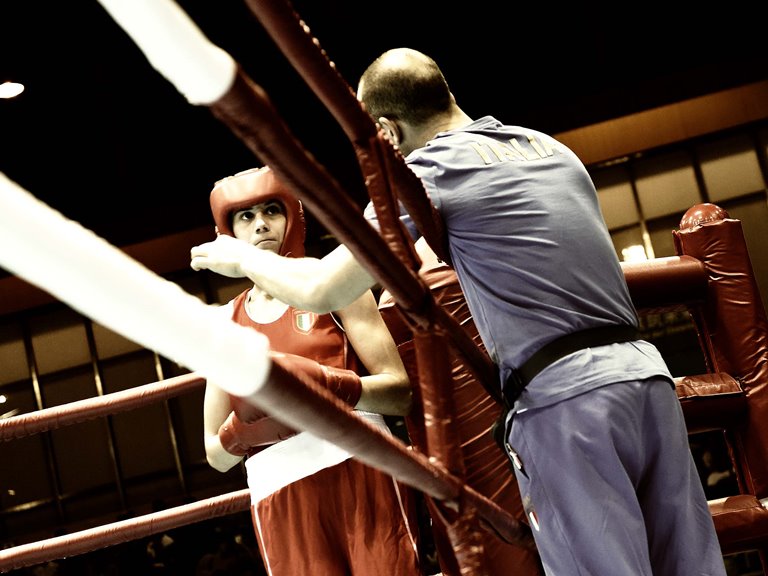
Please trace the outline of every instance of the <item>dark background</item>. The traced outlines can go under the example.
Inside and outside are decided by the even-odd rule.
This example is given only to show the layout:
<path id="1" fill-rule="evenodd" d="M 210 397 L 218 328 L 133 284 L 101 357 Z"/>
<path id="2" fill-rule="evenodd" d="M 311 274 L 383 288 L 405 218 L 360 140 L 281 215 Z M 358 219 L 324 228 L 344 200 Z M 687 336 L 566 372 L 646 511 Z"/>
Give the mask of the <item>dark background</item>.
<path id="1" fill-rule="evenodd" d="M 365 66 L 383 50 L 401 45 L 420 49 L 438 60 L 460 104 L 471 117 L 492 114 L 502 121 L 555 133 L 767 78 L 765 39 L 766 6 L 737 3 L 722 5 L 648 4 L 544 3 L 419 1 L 299 0 L 293 3 L 341 74 L 354 87 Z M 43 2 L 32 0 L 0 1 L 0 79 L 24 82 L 28 89 L 14 100 L 0 101 L 0 170 L 55 209 L 119 247 L 212 223 L 207 196 L 216 179 L 262 163 L 205 107 L 193 107 L 146 60 L 141 52 L 96 1 Z M 187 0 L 179 3 L 213 42 L 228 51 L 267 92 L 293 131 L 343 185 L 359 177 L 351 149 L 339 128 L 278 50 L 244 2 L 232 0 Z M 310 238 L 321 230 L 310 216 Z"/>

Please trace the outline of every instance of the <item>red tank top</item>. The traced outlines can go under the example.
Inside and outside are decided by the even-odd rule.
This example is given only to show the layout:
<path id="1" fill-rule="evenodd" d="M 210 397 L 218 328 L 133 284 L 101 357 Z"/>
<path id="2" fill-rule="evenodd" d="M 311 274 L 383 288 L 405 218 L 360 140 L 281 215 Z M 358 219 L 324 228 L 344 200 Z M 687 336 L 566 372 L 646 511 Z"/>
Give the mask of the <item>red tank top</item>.
<path id="1" fill-rule="evenodd" d="M 274 322 L 264 324 L 253 321 L 247 314 L 245 305 L 250 289 L 233 298 L 233 310 L 232 319 L 239 324 L 261 332 L 269 338 L 271 349 L 278 352 L 303 356 L 324 365 L 352 370 L 361 375 L 368 374 L 357 355 L 349 344 L 345 333 L 331 314 L 319 314 L 295 309 L 289 306 L 285 313 Z M 242 408 L 242 398 L 230 395 L 230 401 L 232 409 Z"/>
<path id="2" fill-rule="evenodd" d="M 348 342 L 345 333 L 331 314 L 318 314 L 289 307 L 287 311 L 275 322 L 264 324 L 255 322 L 248 316 L 245 305 L 250 290 L 246 290 L 233 300 L 233 320 L 239 324 L 250 327 L 269 337 L 271 350 L 299 355 L 332 367 L 350 369 L 361 375 L 367 374 L 361 362 Z"/>

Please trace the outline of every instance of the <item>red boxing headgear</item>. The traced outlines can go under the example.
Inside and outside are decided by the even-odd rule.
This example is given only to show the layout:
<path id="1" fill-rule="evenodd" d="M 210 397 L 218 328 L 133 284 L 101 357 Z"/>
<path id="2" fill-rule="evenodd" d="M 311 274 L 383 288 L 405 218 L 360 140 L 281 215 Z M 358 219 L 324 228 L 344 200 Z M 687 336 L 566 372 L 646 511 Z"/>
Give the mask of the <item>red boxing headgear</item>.
<path id="1" fill-rule="evenodd" d="M 295 195 L 280 182 L 270 168 L 265 167 L 246 170 L 220 180 L 216 183 L 210 195 L 210 205 L 218 233 L 233 236 L 232 220 L 235 212 L 275 199 L 281 202 L 285 210 L 286 220 L 286 229 L 282 245 L 279 252 L 281 256 L 303 257 L 305 253 L 305 243 L 306 227 L 302 205 Z"/>

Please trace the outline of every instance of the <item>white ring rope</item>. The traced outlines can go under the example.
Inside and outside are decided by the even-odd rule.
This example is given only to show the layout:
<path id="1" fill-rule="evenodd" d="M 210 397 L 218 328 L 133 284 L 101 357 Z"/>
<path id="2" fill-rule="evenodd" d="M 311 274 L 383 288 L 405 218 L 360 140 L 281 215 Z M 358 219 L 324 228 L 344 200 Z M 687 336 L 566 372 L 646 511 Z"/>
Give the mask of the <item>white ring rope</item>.
<path id="1" fill-rule="evenodd" d="M 137 44 L 154 68 L 167 78 L 191 104 L 205 105 L 215 102 L 230 88 L 235 76 L 236 64 L 229 54 L 209 41 L 184 11 L 172 0 L 100 0 L 100 4 Z"/>
<path id="2" fill-rule="evenodd" d="M 263 386 L 271 367 L 268 339 L 258 332 L 236 324 L 171 281 L 165 280 L 79 224 L 66 218 L 0 173 L 0 244 L 9 248 L 0 252 L 0 266 L 38 286 L 95 321 L 150 350 L 155 351 L 213 381 L 230 393 L 242 396 L 253 395 Z"/>

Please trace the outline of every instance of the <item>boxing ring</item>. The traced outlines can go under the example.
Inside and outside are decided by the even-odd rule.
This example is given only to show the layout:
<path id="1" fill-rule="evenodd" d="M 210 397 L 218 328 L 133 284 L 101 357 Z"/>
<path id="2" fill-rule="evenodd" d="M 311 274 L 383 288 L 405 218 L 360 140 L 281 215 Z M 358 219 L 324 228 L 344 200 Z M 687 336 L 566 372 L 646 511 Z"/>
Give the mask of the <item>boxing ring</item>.
<path id="1" fill-rule="evenodd" d="M 485 530 L 504 541 L 529 550 L 535 549 L 528 525 L 465 482 L 463 465 L 451 426 L 454 409 L 440 361 L 448 345 L 458 353 L 491 398 L 499 400 L 496 371 L 488 357 L 445 309 L 436 303 L 419 271 L 421 262 L 408 235 L 397 219 L 397 200 L 406 205 L 419 230 L 442 260 L 449 262 L 441 223 L 418 181 L 382 135 L 301 20 L 283 0 L 245 1 L 283 52 L 343 128 L 353 146 L 365 181 L 360 183 L 375 205 L 383 231 L 376 233 L 331 174 L 312 157 L 281 120 L 263 89 L 245 74 L 226 52 L 211 44 L 172 0 L 99 0 L 142 50 L 152 65 L 194 105 L 205 106 L 286 183 L 327 229 L 346 245 L 393 298 L 415 335 L 416 357 L 420 365 L 418 385 L 426 398 L 426 451 L 413 450 L 354 416 L 338 399 L 280 356 L 272 355 L 266 337 L 220 317 L 213 308 L 142 266 L 102 239 L 37 200 L 35 196 L 0 174 L 0 242 L 18 248 L 0 255 L 0 265 L 111 330 L 192 370 L 191 374 L 84 401 L 0 420 L 0 439 L 9 440 L 144 405 L 195 389 L 210 378 L 231 394 L 244 397 L 292 428 L 305 430 L 341 446 L 357 458 L 426 494 L 448 521 L 455 558 L 465 574 L 486 575 L 478 534 Z M 709 374 L 678 379 L 677 387 L 690 429 L 733 428 L 733 447 L 743 497 L 710 504 L 725 553 L 763 546 L 768 535 L 768 513 L 760 502 L 768 496 L 768 448 L 757 440 L 764 426 L 758 410 L 768 404 L 768 322 L 755 284 L 740 231 L 721 209 L 697 207 L 687 215 L 675 235 L 679 256 L 623 267 L 637 308 L 681 306 L 690 307 L 708 363 Z M 80 554 L 248 508 L 250 495 L 244 490 L 125 521 L 0 551 L 0 572 Z M 711 311 L 726 307 L 728 322 Z M 748 325 L 748 339 L 739 333 Z"/>
<path id="2" fill-rule="evenodd" d="M 34 196 L 3 177 L 2 202 L 5 207 L 1 239 L 24 247 L 1 262 L 6 269 L 43 289 L 100 324 L 191 369 L 202 378 L 212 378 L 233 394 L 247 397 L 291 427 L 308 431 L 338 444 L 368 464 L 376 466 L 446 505 L 446 515 L 457 514 L 468 520 L 467 511 L 479 510 L 486 523 L 508 541 L 531 547 L 533 542 L 526 528 L 437 462 L 447 461 L 412 452 L 398 440 L 385 437 L 350 414 L 334 397 L 271 355 L 263 337 L 225 321 L 223 326 L 213 310 L 175 285 L 158 278 L 91 233 L 38 202 Z M 267 97 L 221 50 L 209 44 L 174 3 L 144 3 L 143 8 L 154 12 L 153 17 L 142 17 L 140 2 L 116 19 L 130 31 L 147 32 L 147 21 L 159 24 L 139 43 L 154 66 L 180 70 L 181 80 L 171 71 L 171 79 L 180 83 L 194 105 L 209 100 L 211 86 L 229 88 L 206 105 L 290 186 L 328 229 L 336 233 L 395 295 L 418 327 L 432 330 L 437 323 L 457 333 L 457 344 L 485 383 L 496 377 L 494 367 L 443 309 L 429 303 L 428 293 L 415 271 L 419 262 L 394 215 L 388 170 L 421 187 L 387 143 L 380 139 L 375 126 L 291 11 L 275 3 L 278 18 L 291 27 L 307 53 L 322 60 L 319 77 L 328 87 L 325 98 L 338 99 L 336 112 L 353 109 L 357 115 L 344 125 L 355 132 L 351 137 L 362 142 L 360 161 L 368 167 L 370 195 L 389 205 L 389 242 L 373 230 L 334 180 L 297 142 L 276 114 Z M 181 508 L 50 541 L 2 551 L 0 566 L 4 570 L 96 549 L 101 546 L 152 533 L 193 516 L 203 519 L 202 509 L 214 507 L 219 515 L 244 502 L 242 493 L 231 498 Z M 94 414 L 134 403 L 138 397 L 128 394 L 117 402 L 85 402 L 76 407 L 3 421 L 4 437 L 19 437 L 21 429 L 33 433 L 90 417 L 81 412 L 95 409 Z M 436 237 L 439 220 L 423 209 L 430 208 L 422 192 L 420 207 L 415 210 L 428 237 Z M 173 57 L 164 62 L 165 55 L 192 48 L 187 62 L 202 63 L 201 69 L 177 68 Z M 44 237 L 32 238 L 23 231 L 32 229 L 29 218 L 49 231 Z M 321 212 L 322 205 L 336 205 L 337 211 L 329 215 Z M 107 9 L 124 10 L 128 4 L 116 2 Z M 182 382 L 178 388 L 200 384 L 193 379 Z M 473 546 L 466 546 L 466 561 L 471 562 Z M 283 406 L 292 406 L 290 413 L 278 414 Z"/>

